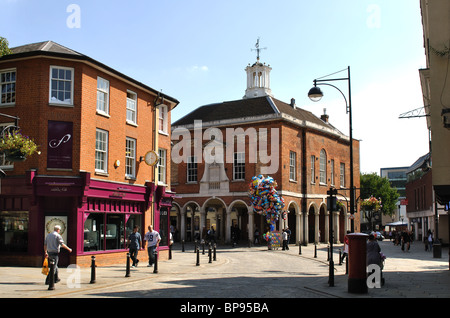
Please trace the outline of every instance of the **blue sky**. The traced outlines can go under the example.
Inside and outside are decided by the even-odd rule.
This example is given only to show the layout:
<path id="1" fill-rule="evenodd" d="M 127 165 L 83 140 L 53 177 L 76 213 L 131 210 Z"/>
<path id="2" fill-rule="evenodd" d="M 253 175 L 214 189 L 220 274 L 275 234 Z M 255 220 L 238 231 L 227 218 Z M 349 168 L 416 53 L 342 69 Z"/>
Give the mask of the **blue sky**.
<path id="1" fill-rule="evenodd" d="M 322 87 L 325 97 L 318 103 L 311 102 L 306 95 L 314 79 L 346 68 L 351 67 L 353 117 L 353 137 L 361 141 L 361 172 L 379 172 L 382 167 L 411 166 L 418 157 L 428 153 L 428 135 L 425 119 L 397 119 L 400 114 L 423 106 L 418 69 L 426 67 L 419 0 L 405 0 L 213 0 L 148 0 L 142 1 L 88 0 L 0 0 L 0 35 L 7 38 L 11 47 L 42 41 L 51 40 L 84 54 L 173 97 L 181 101 L 171 116 L 175 121 L 199 106 L 242 98 L 246 88 L 245 66 L 256 61 L 256 53 L 252 50 L 259 36 L 261 48 L 261 61 L 271 65 L 271 88 L 275 98 L 288 102 L 295 97 L 297 106 L 321 116 L 325 107 L 331 123 L 348 135 L 348 116 L 345 112 L 345 103 L 338 91 L 330 87 Z M 347 96 L 346 81 L 340 87 Z"/>

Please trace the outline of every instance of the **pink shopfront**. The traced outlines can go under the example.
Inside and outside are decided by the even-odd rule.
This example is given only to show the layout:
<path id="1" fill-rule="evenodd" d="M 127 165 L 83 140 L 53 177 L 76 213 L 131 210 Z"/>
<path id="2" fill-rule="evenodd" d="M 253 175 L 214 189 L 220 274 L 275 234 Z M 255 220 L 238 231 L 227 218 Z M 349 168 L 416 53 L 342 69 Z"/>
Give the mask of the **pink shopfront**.
<path id="1" fill-rule="evenodd" d="M 152 224 L 156 230 L 160 232 L 162 238 L 159 250 L 159 257 L 165 258 L 168 253 L 169 235 L 169 215 L 173 194 L 167 193 L 164 187 L 156 186 L 151 181 L 143 185 L 133 185 L 92 179 L 90 172 L 80 172 L 80 176 L 43 176 L 32 170 L 26 172 L 26 178 L 2 179 L 2 193 L 0 197 L 0 216 L 2 220 L 2 228 L 0 232 L 0 264 L 9 264 L 31 266 L 40 266 L 42 261 L 44 238 L 47 233 L 53 230 L 55 223 L 62 226 L 62 235 L 67 245 L 74 250 L 70 254 L 61 248 L 60 265 L 65 266 L 72 264 L 88 267 L 91 263 L 91 257 L 96 256 L 97 266 L 126 263 L 127 239 L 134 226 L 138 225 L 143 236 L 147 230 L 148 225 Z M 142 260 L 147 259 L 147 252 L 141 251 L 138 257 Z"/>

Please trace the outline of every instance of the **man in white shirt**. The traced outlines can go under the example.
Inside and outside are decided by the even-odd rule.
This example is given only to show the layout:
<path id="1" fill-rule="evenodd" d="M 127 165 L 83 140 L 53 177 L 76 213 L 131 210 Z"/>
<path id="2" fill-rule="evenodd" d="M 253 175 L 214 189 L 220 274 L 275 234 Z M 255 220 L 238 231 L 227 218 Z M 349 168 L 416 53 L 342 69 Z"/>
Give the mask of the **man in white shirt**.
<path id="1" fill-rule="evenodd" d="M 147 250 L 148 250 L 149 262 L 148 267 L 149 267 L 153 266 L 154 260 L 155 254 L 154 256 L 155 251 L 159 245 L 161 238 L 158 232 L 154 230 L 153 229 L 152 225 L 149 225 L 148 228 L 149 231 L 145 234 L 144 239 L 144 243 L 145 241 L 148 243 Z"/>

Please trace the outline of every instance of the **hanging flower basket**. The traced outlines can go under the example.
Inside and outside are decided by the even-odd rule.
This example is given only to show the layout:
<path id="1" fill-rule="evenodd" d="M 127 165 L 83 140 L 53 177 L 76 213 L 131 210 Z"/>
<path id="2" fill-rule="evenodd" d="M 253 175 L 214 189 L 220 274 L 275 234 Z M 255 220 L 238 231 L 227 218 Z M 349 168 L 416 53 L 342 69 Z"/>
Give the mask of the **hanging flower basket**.
<path id="1" fill-rule="evenodd" d="M 37 152 L 39 153 L 37 150 L 38 147 L 34 141 L 27 136 L 21 134 L 18 129 L 10 133 L 6 131 L 0 139 L 0 152 L 4 152 L 6 161 L 18 162 L 16 161 L 24 161 L 29 156 Z"/>
<path id="2" fill-rule="evenodd" d="M 382 207 L 381 203 L 381 199 L 376 199 L 375 197 L 371 196 L 370 198 L 364 199 L 361 203 L 361 208 L 366 211 L 372 211 L 376 212 L 380 210 Z"/>
<path id="3" fill-rule="evenodd" d="M 27 157 L 25 154 L 20 151 L 15 151 L 5 150 L 4 152 L 6 161 L 15 162 L 25 161 Z"/>

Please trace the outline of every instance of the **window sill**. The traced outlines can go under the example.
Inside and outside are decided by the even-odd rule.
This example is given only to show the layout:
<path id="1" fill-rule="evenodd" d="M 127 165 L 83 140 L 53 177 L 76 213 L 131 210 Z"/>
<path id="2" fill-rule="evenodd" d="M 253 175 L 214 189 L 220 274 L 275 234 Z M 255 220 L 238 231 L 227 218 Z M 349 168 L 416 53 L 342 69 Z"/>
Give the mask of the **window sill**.
<path id="1" fill-rule="evenodd" d="M 95 175 L 103 176 L 105 177 L 109 177 L 109 173 L 101 171 L 95 171 Z"/>
<path id="2" fill-rule="evenodd" d="M 132 122 L 128 120 L 126 120 L 126 124 L 131 126 L 138 127 L 138 125 L 134 122 Z"/>
<path id="3" fill-rule="evenodd" d="M 74 107 L 74 104 L 62 103 L 49 102 L 49 106 L 63 107 L 72 108 Z"/>
<path id="4" fill-rule="evenodd" d="M 96 113 L 96 114 L 101 116 L 103 117 L 110 118 L 111 116 L 107 113 L 97 110 Z"/>

